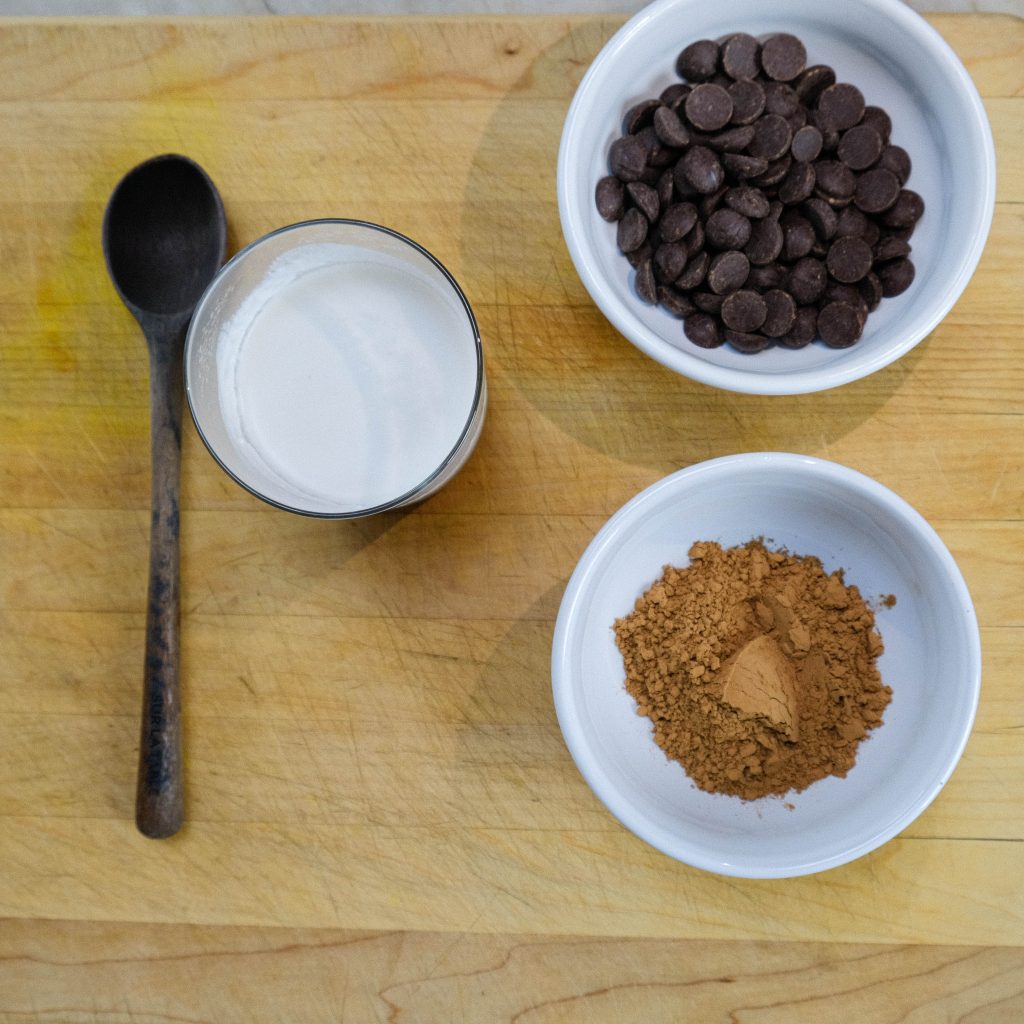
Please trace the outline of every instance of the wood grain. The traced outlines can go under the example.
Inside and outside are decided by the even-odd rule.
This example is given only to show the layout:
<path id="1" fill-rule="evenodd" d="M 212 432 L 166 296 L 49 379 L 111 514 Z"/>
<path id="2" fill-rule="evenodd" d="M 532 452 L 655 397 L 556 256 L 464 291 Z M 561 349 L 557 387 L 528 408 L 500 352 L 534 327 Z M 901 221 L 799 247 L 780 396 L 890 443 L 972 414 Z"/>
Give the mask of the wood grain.
<path id="1" fill-rule="evenodd" d="M 186 714 L 191 821 L 361 824 L 370 818 L 383 838 L 391 826 L 438 826 L 560 829 L 569 821 L 579 830 L 617 832 L 619 826 L 591 796 L 566 754 L 551 714 L 545 674 L 552 627 L 546 621 L 404 619 L 400 636 L 385 619 L 293 618 L 283 624 L 269 616 L 221 616 L 194 615 L 185 636 L 189 686 Z M 121 637 L 139 637 L 140 626 L 132 613 L 41 613 L 0 614 L 0 626 L 12 639 L 6 664 L 25 684 L 0 705 L 0 748 L 9 752 L 0 765 L 0 814 L 27 815 L 42 807 L 48 816 L 123 819 L 129 812 L 130 794 L 122 782 L 137 743 L 135 691 L 114 681 L 128 677 L 138 661 Z M 1024 798 L 1024 752 L 1019 741 L 1019 629 L 985 629 L 985 697 L 962 763 L 934 806 L 905 832 L 907 836 L 956 840 L 1024 839 L 1019 807 Z M 33 651 L 59 631 L 59 650 L 75 668 L 57 676 L 39 670 Z M 289 658 L 294 650 L 308 651 L 310 663 L 281 669 L 251 649 L 254 636 L 265 636 Z M 317 778 L 357 778 L 358 786 L 326 791 Z M 382 723 L 377 688 L 387 679 L 389 717 Z M 501 679 L 522 678 L 518 687 L 499 688 Z M 401 804 L 390 795 L 398 784 L 406 795 Z M 398 745 L 404 753 L 398 764 L 391 752 Z"/>
<path id="2" fill-rule="evenodd" d="M 485 936 L 461 933 L 412 933 L 8 921 L 0 921 L 0 1020 L 54 1024 L 204 1022 L 255 1024 L 300 1018 L 306 1024 L 390 1021 L 414 1024 L 502 1022 L 536 1024 L 576 1021 L 610 1024 L 639 1020 L 667 1024 L 689 1021 L 718 1024 L 790 1024 L 794 1021 L 840 1024 L 850 1021 L 898 1024 L 908 1021 L 956 1021 L 965 1024 L 1016 1024 L 1024 1013 L 1024 954 L 1014 949 L 737 941 L 636 940 L 628 943 L 582 937 Z"/>
<path id="3" fill-rule="evenodd" d="M 778 400 L 715 392 L 665 371 L 623 341 L 592 306 L 564 249 L 554 199 L 554 158 L 566 105 L 591 59 L 620 22 L 612 18 L 0 22 L 0 155 L 7 171 L 0 212 L 0 915 L 0 1020 L 677 1020 L 684 1003 L 701 1022 L 1017 1020 L 1024 1014 L 1024 757 L 1019 667 L 1024 649 L 1024 403 L 1019 343 L 1024 229 L 1024 21 L 1003 16 L 941 16 L 932 19 L 974 75 L 992 121 L 1000 164 L 997 211 L 988 248 L 968 289 L 935 334 L 896 365 L 836 392 Z M 589 792 L 565 751 L 550 703 L 548 661 L 553 620 L 569 572 L 603 519 L 635 492 L 671 470 L 714 455 L 769 447 L 827 456 L 876 476 L 930 518 L 961 564 L 979 611 L 985 654 L 983 701 L 963 762 L 931 808 L 901 836 L 865 859 L 816 877 L 774 883 L 715 878 L 671 862 L 624 831 Z M 145 347 L 107 282 L 98 248 L 102 206 L 120 174 L 146 155 L 184 150 L 209 169 L 228 202 L 233 248 L 286 221 L 329 214 L 380 220 L 426 242 L 465 285 L 484 333 L 491 399 L 484 439 L 463 473 L 421 507 L 359 524 L 292 518 L 261 505 L 222 475 L 187 425 L 183 477 L 183 668 L 189 825 L 159 850 L 133 834 L 131 809 L 144 620 L 148 475 Z"/>

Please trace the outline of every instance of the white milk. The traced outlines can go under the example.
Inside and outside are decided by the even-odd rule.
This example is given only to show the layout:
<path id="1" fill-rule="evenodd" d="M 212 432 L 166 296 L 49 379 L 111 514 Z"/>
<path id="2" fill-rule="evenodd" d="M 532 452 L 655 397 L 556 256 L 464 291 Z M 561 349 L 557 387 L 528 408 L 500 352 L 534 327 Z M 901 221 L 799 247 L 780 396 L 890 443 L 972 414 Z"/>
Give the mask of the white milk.
<path id="1" fill-rule="evenodd" d="M 278 256 L 231 316 L 218 328 L 216 366 L 221 419 L 232 446 L 280 495 L 295 495 L 294 505 L 347 511 L 367 509 L 389 502 L 420 486 L 451 454 L 471 417 L 477 378 L 476 340 L 459 296 L 432 266 L 429 272 L 391 255 L 341 243 L 320 242 L 300 246 Z"/>

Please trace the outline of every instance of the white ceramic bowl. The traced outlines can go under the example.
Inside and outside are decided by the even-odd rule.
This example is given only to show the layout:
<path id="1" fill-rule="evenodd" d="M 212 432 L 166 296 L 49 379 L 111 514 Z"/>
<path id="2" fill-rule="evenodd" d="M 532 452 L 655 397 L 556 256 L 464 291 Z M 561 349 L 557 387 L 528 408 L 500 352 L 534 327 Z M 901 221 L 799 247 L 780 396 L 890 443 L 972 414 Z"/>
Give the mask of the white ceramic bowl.
<path id="1" fill-rule="evenodd" d="M 899 0 L 771 0 L 659 0 L 635 15 L 603 48 L 583 78 L 566 117 L 556 172 L 563 233 L 577 270 L 590 295 L 615 327 L 640 349 L 676 372 L 719 388 L 759 394 L 793 394 L 827 389 L 866 376 L 902 356 L 935 328 L 957 300 L 977 266 L 990 227 L 995 197 L 995 155 L 986 114 L 970 77 L 951 49 L 928 23 Z M 760 36 L 783 30 L 800 36 L 808 49 L 808 62 L 833 65 L 840 80 L 858 85 L 868 102 L 886 108 L 893 120 L 892 141 L 908 150 L 914 166 L 907 186 L 922 194 L 927 208 L 912 237 L 916 281 L 902 296 L 885 300 L 869 318 L 862 339 L 850 349 L 831 350 L 819 342 L 798 351 L 775 348 L 751 357 L 725 347 L 703 351 L 685 340 L 680 322 L 659 307 L 648 307 L 634 295 L 632 270 L 615 246 L 615 226 L 600 219 L 594 204 L 595 183 L 607 172 L 607 154 L 628 108 L 676 81 L 674 62 L 682 47 L 700 38 L 717 38 L 738 30 Z"/>
<path id="2" fill-rule="evenodd" d="M 552 662 L 554 697 L 559 722 L 571 754 L 594 792 L 627 828 L 666 854 L 694 866 L 729 875 L 771 878 L 812 873 L 843 864 L 873 850 L 909 825 L 935 798 L 959 760 L 973 722 L 980 689 L 980 639 L 971 599 L 953 558 L 929 524 L 903 500 L 872 479 L 833 463 L 791 454 L 755 452 L 700 463 L 664 478 L 632 499 L 607 522 L 587 548 L 568 584 L 556 623 Z M 679 763 L 668 760 L 652 738 L 649 719 L 636 715 L 611 627 L 669 564 L 686 566 L 690 546 L 697 540 L 716 540 L 729 547 L 762 535 L 796 553 L 820 556 L 827 571 L 842 567 L 868 600 L 895 593 L 896 606 L 878 611 L 876 622 L 886 647 L 878 668 L 894 693 L 883 722 L 860 746 L 856 763 L 845 779 L 830 777 L 784 799 L 746 800 L 697 790 Z"/>

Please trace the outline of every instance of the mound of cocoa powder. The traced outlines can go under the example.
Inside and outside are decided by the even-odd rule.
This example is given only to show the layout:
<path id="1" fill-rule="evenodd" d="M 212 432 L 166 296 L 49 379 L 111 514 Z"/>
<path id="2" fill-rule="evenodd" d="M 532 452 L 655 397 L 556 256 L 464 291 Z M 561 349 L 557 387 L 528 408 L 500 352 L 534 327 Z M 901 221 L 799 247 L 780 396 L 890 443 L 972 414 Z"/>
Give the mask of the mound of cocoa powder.
<path id="1" fill-rule="evenodd" d="M 693 544 L 688 568 L 665 567 L 663 574 L 637 602 L 633 612 L 615 622 L 616 640 L 626 667 L 626 687 L 637 702 L 637 713 L 652 719 L 655 740 L 670 758 L 680 761 L 698 788 L 748 799 L 800 790 L 829 775 L 844 777 L 854 764 L 859 743 L 879 724 L 893 692 L 882 681 L 875 663 L 883 648 L 873 613 L 856 587 L 845 584 L 842 570 L 827 575 L 818 558 L 769 549 L 760 539 L 727 550 L 712 541 Z"/>

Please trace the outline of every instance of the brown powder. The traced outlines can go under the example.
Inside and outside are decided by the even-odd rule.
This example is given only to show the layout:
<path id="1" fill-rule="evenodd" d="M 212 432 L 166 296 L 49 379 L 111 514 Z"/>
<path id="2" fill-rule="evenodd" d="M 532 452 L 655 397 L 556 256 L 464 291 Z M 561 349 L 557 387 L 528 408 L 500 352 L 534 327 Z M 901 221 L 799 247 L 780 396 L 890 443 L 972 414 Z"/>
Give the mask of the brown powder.
<path id="1" fill-rule="evenodd" d="M 692 545 L 688 568 L 666 567 L 661 578 L 637 601 L 634 611 L 615 623 L 616 640 L 625 662 L 627 688 L 637 702 L 637 712 L 652 719 L 655 740 L 670 758 L 679 760 L 699 788 L 750 799 L 802 789 L 829 775 L 845 776 L 856 760 L 857 747 L 868 731 L 880 725 L 892 691 L 882 683 L 875 661 L 884 648 L 871 611 L 855 586 L 846 586 L 841 570 L 827 576 L 819 559 L 770 550 L 758 539 L 729 550 L 708 541 Z"/>
<path id="2" fill-rule="evenodd" d="M 799 687 L 793 665 L 770 634 L 761 634 L 748 641 L 721 669 L 722 701 L 739 711 L 742 719 L 766 719 L 769 724 L 789 740 L 796 741 L 799 733 Z"/>

